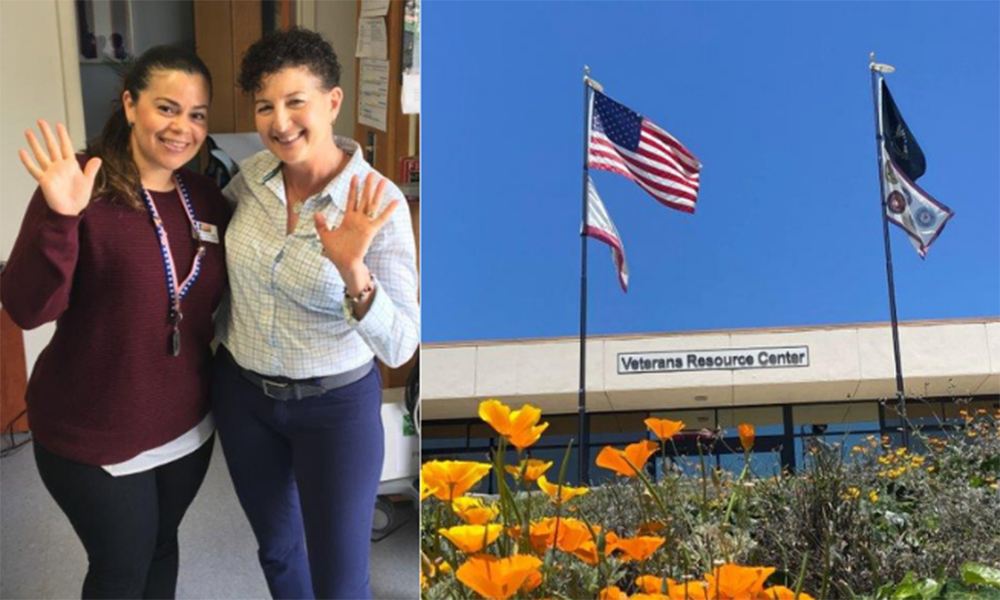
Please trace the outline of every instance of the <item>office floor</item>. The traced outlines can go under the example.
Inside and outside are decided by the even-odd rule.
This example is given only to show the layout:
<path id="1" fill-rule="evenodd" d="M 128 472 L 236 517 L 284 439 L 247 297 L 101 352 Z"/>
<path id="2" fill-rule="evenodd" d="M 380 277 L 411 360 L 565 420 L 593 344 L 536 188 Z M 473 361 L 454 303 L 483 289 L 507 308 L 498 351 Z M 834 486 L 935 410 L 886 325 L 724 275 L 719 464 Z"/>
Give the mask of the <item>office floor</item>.
<path id="1" fill-rule="evenodd" d="M 42 485 L 35 466 L 32 448 L 29 444 L 0 461 L 0 599 L 23 599 L 78 598 L 87 563 L 85 552 L 67 520 Z M 204 484 L 182 523 L 180 534 L 181 561 L 177 597 L 211 599 L 270 598 L 257 561 L 255 541 L 232 487 L 218 443 Z M 409 520 L 384 540 L 372 544 L 371 575 L 374 598 L 386 599 L 419 598 L 418 519 L 416 511 L 407 504 L 398 504 L 397 516 Z"/>

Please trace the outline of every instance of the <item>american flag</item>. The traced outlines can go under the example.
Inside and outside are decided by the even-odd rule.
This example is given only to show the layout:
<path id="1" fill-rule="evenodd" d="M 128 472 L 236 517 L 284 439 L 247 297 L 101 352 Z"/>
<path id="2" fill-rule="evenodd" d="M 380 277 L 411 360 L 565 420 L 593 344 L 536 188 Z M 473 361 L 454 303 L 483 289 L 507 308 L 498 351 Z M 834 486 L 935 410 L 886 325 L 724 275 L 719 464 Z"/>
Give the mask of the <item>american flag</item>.
<path id="1" fill-rule="evenodd" d="M 584 234 L 605 243 L 611 247 L 613 262 L 616 268 L 622 290 L 627 293 L 628 289 L 629 272 L 625 257 L 624 247 L 620 235 L 590 178 L 587 177 L 587 220 L 584 230 Z"/>
<path id="2" fill-rule="evenodd" d="M 595 90 L 590 131 L 588 162 L 590 168 L 614 172 L 633 180 L 657 200 L 665 205 L 687 213 L 694 213 L 699 189 L 701 164 L 677 139 L 641 115 Z"/>

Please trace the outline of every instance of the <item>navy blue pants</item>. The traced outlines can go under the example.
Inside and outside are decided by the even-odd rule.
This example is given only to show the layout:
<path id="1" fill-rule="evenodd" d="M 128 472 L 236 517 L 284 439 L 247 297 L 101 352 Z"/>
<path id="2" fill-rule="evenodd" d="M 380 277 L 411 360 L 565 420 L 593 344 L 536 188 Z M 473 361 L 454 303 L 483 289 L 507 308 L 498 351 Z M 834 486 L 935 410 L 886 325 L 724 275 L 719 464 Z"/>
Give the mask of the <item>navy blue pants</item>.
<path id="1" fill-rule="evenodd" d="M 355 383 L 304 400 L 280 401 L 269 398 L 240 374 L 222 347 L 214 360 L 211 398 L 219 436 L 235 490 L 256 537 L 260 562 L 273 598 L 336 598 L 371 599 L 369 576 L 370 540 L 374 507 L 384 454 L 384 437 L 381 416 L 381 376 L 377 368 Z"/>

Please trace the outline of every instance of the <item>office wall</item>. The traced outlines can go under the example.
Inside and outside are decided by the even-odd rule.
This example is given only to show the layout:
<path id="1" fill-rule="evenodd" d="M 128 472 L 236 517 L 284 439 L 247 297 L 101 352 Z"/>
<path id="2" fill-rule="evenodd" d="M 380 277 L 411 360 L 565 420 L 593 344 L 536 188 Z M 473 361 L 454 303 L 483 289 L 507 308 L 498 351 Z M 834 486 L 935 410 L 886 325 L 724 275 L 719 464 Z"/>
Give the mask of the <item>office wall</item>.
<path id="1" fill-rule="evenodd" d="M 334 129 L 338 136 L 353 137 L 355 128 L 357 107 L 355 78 L 356 68 L 355 50 L 357 42 L 357 3 L 350 1 L 320 1 L 315 3 L 316 8 L 314 29 L 331 41 L 342 67 L 341 86 L 344 91 L 344 103 Z"/>
<path id="2" fill-rule="evenodd" d="M 40 118 L 66 123 L 75 144 L 82 147 L 85 136 L 79 73 L 77 66 L 77 45 L 72 3 L 68 0 L 15 0 L 0 2 L 0 190 L 0 259 L 6 260 L 15 241 L 25 210 L 36 185 L 19 160 L 18 148 L 28 148 L 22 132 Z M 49 324 L 26 334 L 25 343 L 29 372 L 42 348 L 49 342 L 54 326 Z"/>

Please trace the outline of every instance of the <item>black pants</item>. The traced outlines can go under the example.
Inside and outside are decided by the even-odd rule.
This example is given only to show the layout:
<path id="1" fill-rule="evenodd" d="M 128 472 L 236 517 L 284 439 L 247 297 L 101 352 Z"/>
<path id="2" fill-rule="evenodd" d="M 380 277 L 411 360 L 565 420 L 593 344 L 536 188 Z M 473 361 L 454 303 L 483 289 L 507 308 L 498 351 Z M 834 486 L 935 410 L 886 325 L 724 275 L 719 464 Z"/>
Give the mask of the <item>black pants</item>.
<path id="1" fill-rule="evenodd" d="M 89 569 L 83 584 L 82 598 L 175 598 L 179 558 L 177 531 L 182 518 L 204 480 L 214 445 L 214 436 L 194 453 L 150 471 L 115 478 L 100 467 L 81 464 L 56 455 L 34 442 L 36 461 L 43 483 L 70 521 L 86 550 L 89 562 Z"/>

